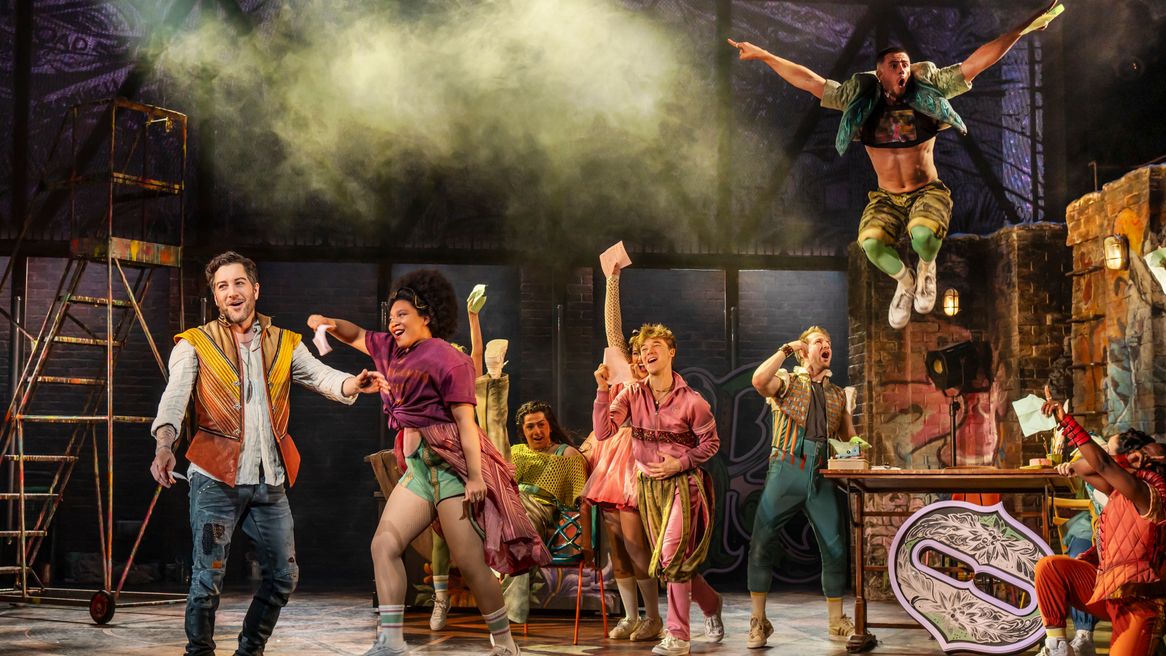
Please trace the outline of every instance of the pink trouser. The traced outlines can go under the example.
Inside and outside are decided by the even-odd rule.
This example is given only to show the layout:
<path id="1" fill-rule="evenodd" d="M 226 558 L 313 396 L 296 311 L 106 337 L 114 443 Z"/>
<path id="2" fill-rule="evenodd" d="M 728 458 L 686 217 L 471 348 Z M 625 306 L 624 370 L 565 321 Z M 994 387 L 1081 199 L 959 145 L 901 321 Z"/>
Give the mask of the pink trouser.
<path id="1" fill-rule="evenodd" d="M 690 627 L 689 614 L 691 603 L 694 599 L 705 615 L 715 615 L 720 609 L 720 597 L 699 573 L 690 580 L 681 582 L 671 581 L 667 583 L 667 595 L 668 605 L 666 627 L 670 634 L 679 639 L 690 640 Z M 665 568 L 678 553 L 682 555 L 700 541 L 695 529 L 690 536 L 688 545 L 682 544 L 685 513 L 691 513 L 690 525 L 707 530 L 696 518 L 705 509 L 681 507 L 679 492 L 674 500 L 673 512 L 665 529 L 660 561 L 661 569 Z M 692 500 L 697 499 L 697 490 L 694 483 L 690 486 Z"/>

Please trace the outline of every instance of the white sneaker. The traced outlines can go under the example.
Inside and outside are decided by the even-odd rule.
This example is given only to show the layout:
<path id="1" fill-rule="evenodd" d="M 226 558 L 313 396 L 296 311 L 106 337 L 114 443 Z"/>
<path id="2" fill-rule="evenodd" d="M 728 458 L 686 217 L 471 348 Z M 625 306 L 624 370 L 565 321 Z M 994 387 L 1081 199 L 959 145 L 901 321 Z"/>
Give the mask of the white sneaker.
<path id="1" fill-rule="evenodd" d="M 705 640 L 712 642 L 720 642 L 724 639 L 725 630 L 722 619 L 723 599 L 718 594 L 718 608 L 715 614 L 705 616 Z"/>
<path id="2" fill-rule="evenodd" d="M 664 638 L 652 649 L 652 653 L 662 656 L 688 656 L 690 653 L 690 642 L 675 637 L 667 631 Z"/>
<path id="3" fill-rule="evenodd" d="M 1038 656 L 1069 656 L 1069 643 L 1063 638 L 1046 638 L 1044 646 Z"/>
<path id="4" fill-rule="evenodd" d="M 516 644 L 514 652 L 506 647 L 496 644 L 487 656 L 521 656 L 521 651 Z"/>
<path id="5" fill-rule="evenodd" d="M 1083 634 L 1079 633 L 1070 641 L 1069 646 L 1073 655 L 1078 656 L 1096 656 L 1096 649 L 1092 637 L 1087 634 Z"/>
<path id="6" fill-rule="evenodd" d="M 928 263 L 920 258 L 917 270 L 914 303 L 914 309 L 921 314 L 927 314 L 931 312 L 935 305 L 937 293 L 936 286 L 936 274 L 937 266 L 935 261 Z"/>
<path id="7" fill-rule="evenodd" d="M 910 321 L 915 291 L 915 282 L 913 273 L 908 269 L 904 278 L 898 281 L 897 287 L 889 308 L 888 319 L 891 327 L 898 330 L 906 326 Z"/>
<path id="8" fill-rule="evenodd" d="M 447 599 L 444 600 L 435 598 L 434 605 L 429 624 L 431 630 L 436 631 L 444 629 L 447 624 L 449 609 L 450 611 L 450 601 Z"/>

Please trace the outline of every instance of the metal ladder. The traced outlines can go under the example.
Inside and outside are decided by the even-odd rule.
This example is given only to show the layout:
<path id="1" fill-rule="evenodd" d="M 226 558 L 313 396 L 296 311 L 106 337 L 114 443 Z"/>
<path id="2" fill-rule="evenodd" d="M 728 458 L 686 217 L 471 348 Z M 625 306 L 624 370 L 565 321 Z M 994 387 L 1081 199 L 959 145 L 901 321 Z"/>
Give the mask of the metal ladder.
<path id="1" fill-rule="evenodd" d="M 0 493 L 0 501 L 8 503 L 15 527 L 0 531 L 0 538 L 14 544 L 14 563 L 0 563 L 0 600 L 65 605 L 88 605 L 92 618 L 101 625 L 110 621 L 123 593 L 131 599 L 122 606 L 180 602 L 184 595 L 123 592 L 123 587 L 160 492 L 157 488 L 119 581 L 114 582 L 114 470 L 117 425 L 151 423 L 152 417 L 117 414 L 113 398 L 117 360 L 135 325 L 140 327 L 164 378 L 168 372 L 140 307 L 157 270 L 181 265 L 186 117 L 177 112 L 121 99 L 79 105 L 70 110 L 71 129 L 61 131 L 72 140 L 70 173 L 59 185 L 68 190 L 72 235 L 68 258 L 57 287 L 24 362 L 0 431 L 0 455 L 16 469 L 9 489 Z M 47 587 L 33 566 L 64 498 L 64 492 L 87 446 L 92 452 L 103 588 L 87 598 L 90 591 Z M 165 199 L 177 202 L 177 225 L 168 226 L 178 243 L 151 241 L 158 233 L 150 207 Z M 78 162 L 78 138 L 96 133 L 108 155 L 92 171 L 92 162 Z M 87 209 L 77 196 L 95 187 L 104 192 L 103 213 L 96 221 L 85 221 L 81 214 Z M 160 157 L 167 160 L 170 176 L 161 176 L 151 170 Z M 160 140 L 179 152 L 150 153 Z M 9 317 L 24 335 L 31 336 L 20 316 Z M 99 269 L 103 275 L 98 285 L 86 272 Z M 157 139 L 154 133 L 164 130 L 167 138 Z M 41 485 L 29 485 L 32 477 Z"/>

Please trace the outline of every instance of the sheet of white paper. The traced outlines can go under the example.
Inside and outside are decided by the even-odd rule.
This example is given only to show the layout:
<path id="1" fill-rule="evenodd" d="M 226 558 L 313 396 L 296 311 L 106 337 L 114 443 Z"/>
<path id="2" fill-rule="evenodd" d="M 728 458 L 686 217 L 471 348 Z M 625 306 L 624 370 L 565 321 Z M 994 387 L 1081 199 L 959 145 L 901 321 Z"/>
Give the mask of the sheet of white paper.
<path id="1" fill-rule="evenodd" d="M 609 277 L 613 274 L 617 267 L 621 270 L 629 267 L 632 263 L 627 253 L 622 240 L 612 246 L 600 255 L 601 270 Z"/>
<path id="2" fill-rule="evenodd" d="M 622 352 L 615 348 L 609 347 L 604 349 L 604 364 L 606 364 L 609 372 L 608 383 L 610 385 L 629 382 L 633 380 L 630 367 Z"/>
<path id="3" fill-rule="evenodd" d="M 1144 259 L 1150 271 L 1164 292 L 1166 292 L 1166 248 L 1160 248 L 1145 255 Z"/>
<path id="4" fill-rule="evenodd" d="M 327 339 L 327 335 L 328 325 L 319 325 L 316 330 L 313 342 L 317 349 L 320 356 L 322 357 L 332 351 Z"/>
<path id="5" fill-rule="evenodd" d="M 1027 396 L 1012 403 L 1013 407 L 1021 426 L 1023 435 L 1027 437 L 1043 431 L 1053 430 L 1056 426 L 1056 420 L 1052 417 L 1046 417 L 1040 411 L 1045 401 L 1032 393 Z"/>
<path id="6" fill-rule="evenodd" d="M 486 284 L 476 284 L 472 290 L 467 300 L 467 307 L 472 312 L 480 312 L 486 301 Z"/>

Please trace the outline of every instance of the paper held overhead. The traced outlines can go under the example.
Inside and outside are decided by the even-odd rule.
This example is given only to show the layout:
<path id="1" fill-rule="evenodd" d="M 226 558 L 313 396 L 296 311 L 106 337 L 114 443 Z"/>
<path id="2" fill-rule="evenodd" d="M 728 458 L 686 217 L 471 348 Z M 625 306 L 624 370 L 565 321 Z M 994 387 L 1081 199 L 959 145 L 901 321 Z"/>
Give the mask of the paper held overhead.
<path id="1" fill-rule="evenodd" d="M 605 276 L 609 277 L 618 270 L 628 268 L 632 263 L 621 240 L 609 248 L 600 255 L 600 260 L 601 268 Z"/>
<path id="2" fill-rule="evenodd" d="M 473 288 L 467 299 L 467 307 L 470 312 L 477 313 L 481 311 L 486 301 L 486 284 L 476 284 Z"/>
<path id="3" fill-rule="evenodd" d="M 1014 401 L 1012 405 L 1020 423 L 1023 435 L 1027 437 L 1040 432 L 1052 430 L 1056 427 L 1056 421 L 1052 417 L 1046 416 L 1040 411 L 1045 401 L 1036 395 L 1030 394 L 1024 398 Z"/>

